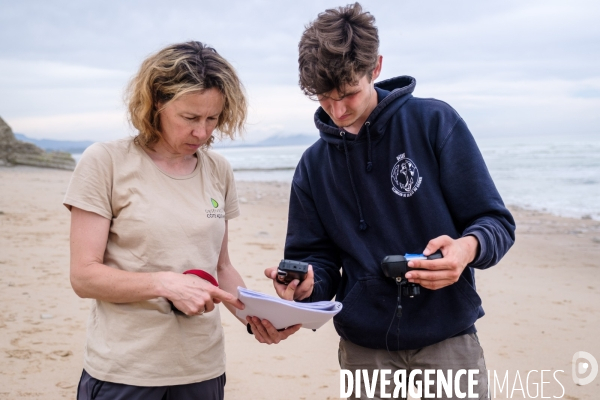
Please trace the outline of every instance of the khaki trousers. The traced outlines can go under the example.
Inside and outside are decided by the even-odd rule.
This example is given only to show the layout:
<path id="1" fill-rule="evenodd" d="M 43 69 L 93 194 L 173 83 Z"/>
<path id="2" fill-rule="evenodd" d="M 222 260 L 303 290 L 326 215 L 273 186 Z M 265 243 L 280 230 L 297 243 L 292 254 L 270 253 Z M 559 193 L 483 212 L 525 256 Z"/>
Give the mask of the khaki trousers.
<path id="1" fill-rule="evenodd" d="M 420 349 L 412 350 L 391 351 L 361 347 L 341 338 L 339 348 L 339 362 L 342 369 L 350 370 L 354 376 L 356 370 L 367 370 L 369 378 L 373 376 L 373 371 L 386 369 L 391 371 L 406 370 L 406 377 L 408 377 L 411 371 L 419 369 L 423 372 L 415 377 L 419 380 L 423 381 L 423 374 L 425 370 L 442 370 L 447 378 L 447 370 L 452 370 L 453 385 L 452 390 L 453 396 L 445 397 L 445 391 L 441 389 L 441 396 L 437 398 L 437 376 L 432 373 L 433 384 L 429 390 L 435 399 L 455 399 L 456 391 L 454 384 L 455 371 L 462 370 L 476 369 L 480 372 L 474 375 L 474 379 L 478 382 L 473 391 L 481 399 L 488 399 L 488 382 L 483 350 L 475 333 L 471 333 L 447 339 L 443 341 Z M 366 397 L 364 381 L 362 383 L 361 397 L 355 397 L 356 391 L 353 392 L 350 398 L 366 399 L 370 398 L 381 399 L 381 388 L 378 381 L 375 390 L 375 397 Z M 460 392 L 468 395 L 468 384 L 467 375 L 461 375 L 460 380 Z M 385 388 L 385 393 L 392 394 L 395 387 L 392 375 L 386 377 L 391 380 L 391 384 Z M 393 395 L 384 397 L 394 399 Z M 423 387 L 423 398 L 426 395 Z M 407 398 L 399 396 L 397 398 Z"/>

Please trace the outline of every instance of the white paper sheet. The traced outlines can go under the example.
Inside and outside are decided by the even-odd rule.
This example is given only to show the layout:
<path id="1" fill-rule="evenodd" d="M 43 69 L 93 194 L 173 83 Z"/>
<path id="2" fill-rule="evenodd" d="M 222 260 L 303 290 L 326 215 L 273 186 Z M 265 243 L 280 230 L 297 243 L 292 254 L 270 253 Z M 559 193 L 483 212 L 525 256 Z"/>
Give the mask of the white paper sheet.
<path id="1" fill-rule="evenodd" d="M 302 328 L 316 329 L 322 326 L 342 309 L 342 303 L 334 301 L 324 301 L 309 303 L 301 303 L 282 299 L 244 288 L 238 286 L 238 298 L 245 306 L 245 310 L 236 310 L 236 315 L 245 320 L 246 316 L 255 316 L 262 319 L 266 319 L 273 324 L 276 329 L 282 329 L 297 324 L 302 324 Z"/>

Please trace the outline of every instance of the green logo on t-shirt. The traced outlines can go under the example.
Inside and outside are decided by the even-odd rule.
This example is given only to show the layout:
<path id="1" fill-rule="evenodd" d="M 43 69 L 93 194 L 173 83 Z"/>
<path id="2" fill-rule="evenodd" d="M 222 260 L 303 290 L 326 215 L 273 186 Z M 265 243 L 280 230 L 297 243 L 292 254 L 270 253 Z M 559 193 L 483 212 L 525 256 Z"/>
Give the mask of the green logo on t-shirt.
<path id="1" fill-rule="evenodd" d="M 211 208 L 205 209 L 206 214 L 207 218 L 223 218 L 225 217 L 225 213 L 223 209 L 224 208 L 219 208 L 219 204 L 215 199 L 211 198 L 211 204 L 213 208 Z"/>

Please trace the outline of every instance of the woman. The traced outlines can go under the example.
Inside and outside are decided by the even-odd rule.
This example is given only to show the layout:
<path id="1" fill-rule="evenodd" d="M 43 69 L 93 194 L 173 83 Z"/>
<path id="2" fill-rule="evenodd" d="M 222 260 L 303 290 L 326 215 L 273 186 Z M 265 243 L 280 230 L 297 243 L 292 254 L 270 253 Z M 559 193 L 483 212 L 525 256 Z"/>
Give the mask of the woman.
<path id="1" fill-rule="evenodd" d="M 138 133 L 135 138 L 95 144 L 86 150 L 73 175 L 63 203 L 71 210 L 71 281 L 74 291 L 81 297 L 94 299 L 88 324 L 83 373 L 78 388 L 78 399 L 223 399 L 225 362 L 220 314 L 214 303 L 222 302 L 232 312 L 244 306 L 236 297 L 237 286 L 244 286 L 243 279 L 229 261 L 227 221 L 239 215 L 238 201 L 231 168 L 224 158 L 208 150 L 214 139 L 213 132 L 232 138 L 242 129 L 246 116 L 246 103 L 242 86 L 232 66 L 213 49 L 198 42 L 188 42 L 167 47 L 144 61 L 128 90 L 129 116 Z M 249 322 L 259 342 L 276 343 L 298 330 L 298 325 L 278 333 L 269 322 L 255 319 Z"/>

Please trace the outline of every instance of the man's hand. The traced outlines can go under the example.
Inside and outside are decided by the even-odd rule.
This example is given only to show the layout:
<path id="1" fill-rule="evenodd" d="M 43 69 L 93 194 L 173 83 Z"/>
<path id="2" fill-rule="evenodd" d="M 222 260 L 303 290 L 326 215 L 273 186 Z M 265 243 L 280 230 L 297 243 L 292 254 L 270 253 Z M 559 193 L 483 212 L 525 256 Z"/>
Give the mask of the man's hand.
<path id="1" fill-rule="evenodd" d="M 314 285 L 314 275 L 312 265 L 309 265 L 305 279 L 301 282 L 297 279 L 294 280 L 287 285 L 282 284 L 276 279 L 277 275 L 277 267 L 267 268 L 264 272 L 266 277 L 273 280 L 274 287 L 279 297 L 288 300 L 302 300 L 309 297 L 312 293 Z"/>
<path id="2" fill-rule="evenodd" d="M 283 330 L 279 331 L 266 319 L 261 320 L 260 318 L 247 316 L 246 320 L 250 325 L 252 332 L 257 340 L 261 343 L 272 344 L 276 344 L 285 339 L 299 330 L 301 326 L 301 324 L 294 325 Z"/>
<path id="3" fill-rule="evenodd" d="M 466 236 L 455 240 L 445 235 L 431 240 L 422 254 L 427 256 L 440 249 L 444 257 L 436 260 L 413 260 L 408 263 L 409 268 L 423 269 L 423 271 L 411 271 L 406 274 L 406 277 L 409 282 L 416 283 L 428 289 L 435 290 L 445 287 L 457 282 L 467 265 L 474 260 L 479 244 L 477 239 L 473 236 Z"/>

